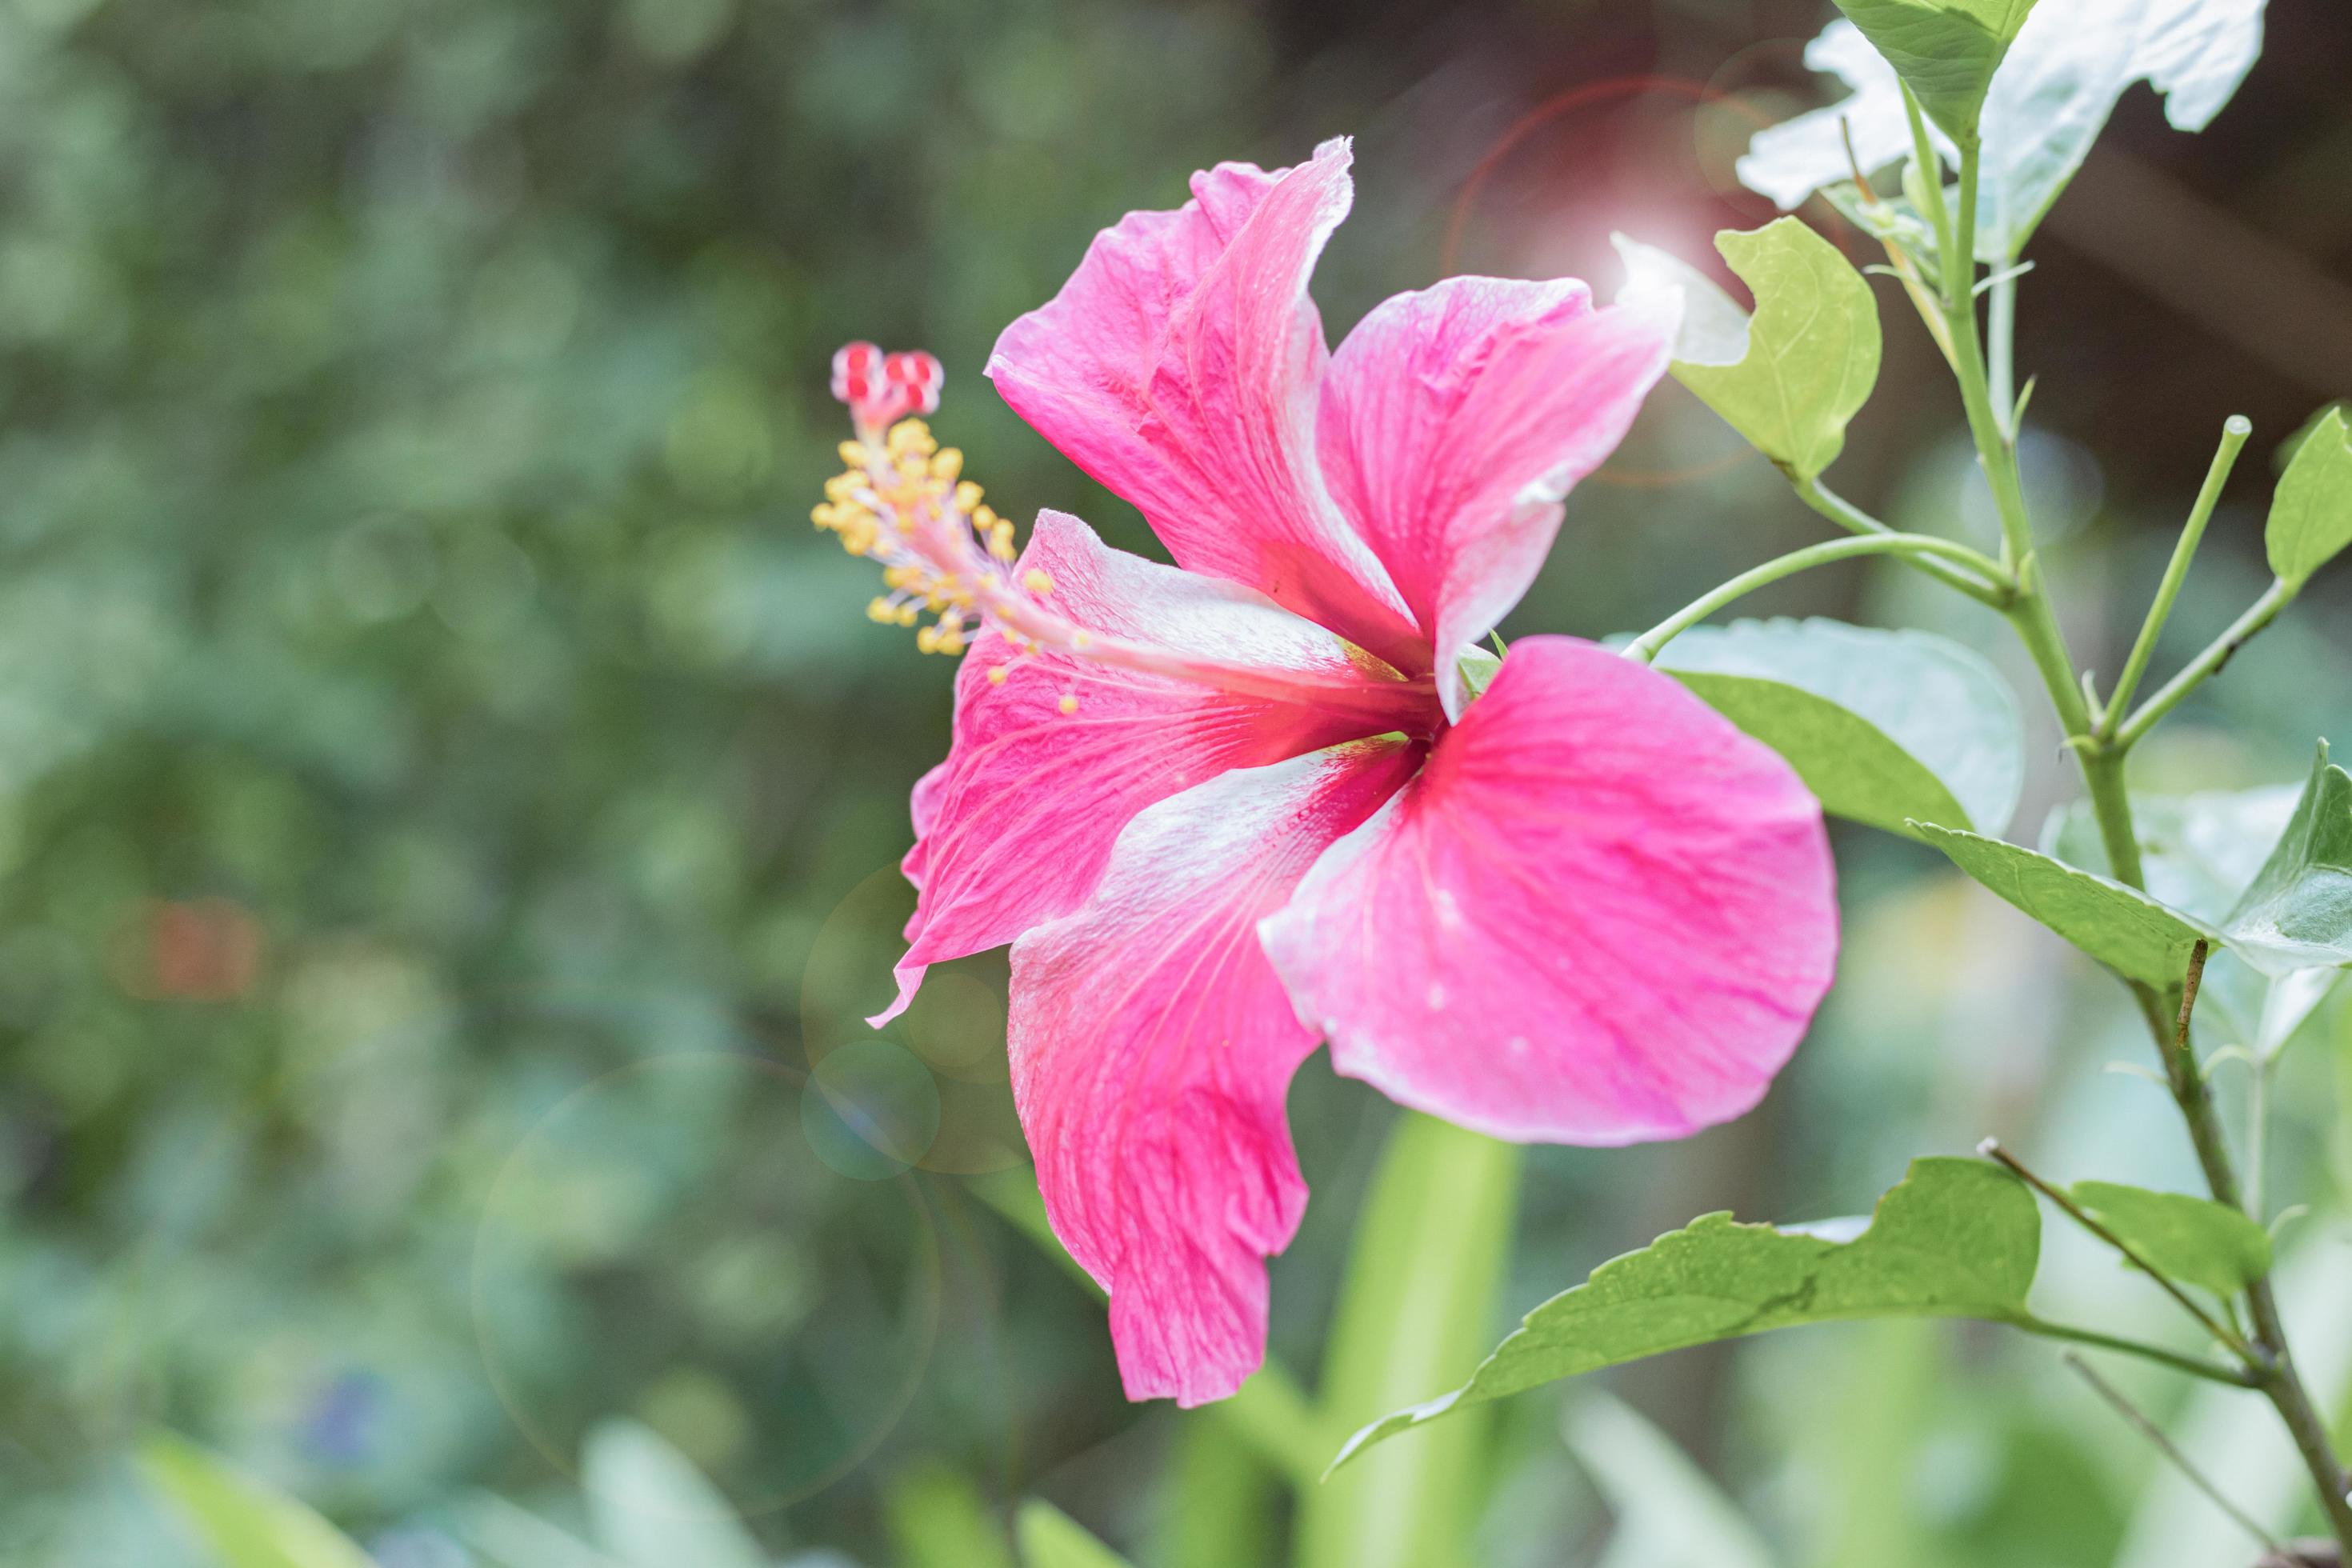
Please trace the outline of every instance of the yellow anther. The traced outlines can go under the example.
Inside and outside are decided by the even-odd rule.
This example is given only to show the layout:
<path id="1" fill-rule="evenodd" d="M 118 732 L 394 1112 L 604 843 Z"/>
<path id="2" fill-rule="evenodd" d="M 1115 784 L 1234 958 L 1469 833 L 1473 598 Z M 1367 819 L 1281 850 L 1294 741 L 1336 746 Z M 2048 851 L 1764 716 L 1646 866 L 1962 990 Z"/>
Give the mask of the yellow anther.
<path id="1" fill-rule="evenodd" d="M 915 626 L 919 616 L 918 606 L 910 602 L 899 606 L 897 616 L 897 623 L 903 627 Z"/>
<path id="2" fill-rule="evenodd" d="M 891 427 L 887 436 L 887 454 L 894 459 L 910 456 L 929 457 L 936 448 L 936 444 L 926 425 L 919 419 L 907 419 Z"/>
<path id="3" fill-rule="evenodd" d="M 1024 573 L 1022 579 L 1024 585 L 1033 593 L 1040 595 L 1051 594 L 1055 585 L 1049 574 L 1042 569 L 1033 567 Z"/>
<path id="4" fill-rule="evenodd" d="M 872 455 L 862 442 L 854 440 L 841 442 L 837 449 L 842 461 L 850 468 L 863 470 L 870 462 Z"/>
<path id="5" fill-rule="evenodd" d="M 887 598 L 877 596 L 871 600 L 867 607 L 868 619 L 879 624 L 888 624 L 895 621 L 897 613 L 895 608 Z"/>
<path id="6" fill-rule="evenodd" d="M 929 469 L 931 477 L 939 480 L 951 482 L 959 479 L 962 468 L 963 456 L 960 449 L 952 447 L 943 447 L 930 459 Z"/>
<path id="7" fill-rule="evenodd" d="M 1065 716 L 1074 715 L 1077 710 L 1080 701 L 1075 693 L 1066 693 L 1060 698 L 1058 705 L 1059 711 Z"/>
<path id="8" fill-rule="evenodd" d="M 929 654 L 939 650 L 940 641 L 939 628 L 931 624 L 919 627 L 916 639 L 919 651 Z"/>
<path id="9" fill-rule="evenodd" d="M 978 484 L 966 480 L 957 484 L 953 492 L 953 503 L 956 509 L 968 514 L 980 505 L 984 492 Z"/>
<path id="10" fill-rule="evenodd" d="M 1001 686 L 1005 683 L 1009 675 L 1009 665 L 1000 664 L 990 668 L 987 672 L 987 678 L 992 685 Z"/>

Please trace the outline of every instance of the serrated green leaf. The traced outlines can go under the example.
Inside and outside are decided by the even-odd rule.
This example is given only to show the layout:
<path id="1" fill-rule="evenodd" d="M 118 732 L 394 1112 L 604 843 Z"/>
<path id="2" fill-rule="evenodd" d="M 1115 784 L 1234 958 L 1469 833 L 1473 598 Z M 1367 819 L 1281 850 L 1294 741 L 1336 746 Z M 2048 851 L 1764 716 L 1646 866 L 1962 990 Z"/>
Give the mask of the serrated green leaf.
<path id="1" fill-rule="evenodd" d="M 723 1493 L 667 1441 L 640 1423 L 616 1419 L 602 1423 L 589 1434 L 583 1449 L 582 1489 L 600 1546 L 631 1568 L 658 1568 L 688 1561 L 702 1568 L 766 1568 L 766 1555 Z"/>
<path id="2" fill-rule="evenodd" d="M 1918 824 L 1922 835 L 1974 879 L 2126 979 L 2164 991 L 2182 984 L 2197 941 L 2218 942 L 2218 932 L 2132 888 L 2021 847 L 1972 834 Z"/>
<path id="3" fill-rule="evenodd" d="M 2179 1282 L 2195 1285 L 2227 1299 L 2268 1274 L 2273 1258 L 2270 1235 L 2242 1211 L 2204 1198 L 2090 1180 L 2074 1184 L 2071 1192 L 2075 1201 L 2142 1256 L 2158 1271 Z"/>
<path id="4" fill-rule="evenodd" d="M 1130 1568 L 1126 1561 L 1052 1505 L 1034 1499 L 1020 1507 L 1015 1528 L 1024 1568 Z"/>
<path id="5" fill-rule="evenodd" d="M 2309 781 L 2284 835 L 2229 918 L 2225 930 L 2233 948 L 2255 967 L 2274 977 L 2297 970 L 2352 966 L 2352 774 L 2330 763 L 2327 744 L 2321 742 Z"/>
<path id="6" fill-rule="evenodd" d="M 1866 1228 L 1851 1236 L 1843 1226 L 1805 1230 L 1736 1222 L 1727 1213 L 1707 1215 L 1596 1270 L 1587 1282 L 1538 1307 L 1457 1391 L 1396 1413 L 1359 1431 L 1339 1456 L 1342 1464 L 1395 1433 L 1544 1384 L 1685 1347 L 1801 1324 L 1885 1317 L 1946 1316 L 2013 1321 L 2021 1318 L 2038 1259 L 2041 1218 L 2031 1191 L 2005 1170 L 1973 1159 L 1923 1158 L 1881 1199 Z"/>
<path id="7" fill-rule="evenodd" d="M 2277 486 L 2264 534 L 2270 569 L 2280 579 L 2296 590 L 2330 560 L 2352 544 L 2352 431 L 2341 408 L 2336 408 L 2304 438 Z"/>
<path id="8" fill-rule="evenodd" d="M 201 1536 L 226 1568 L 373 1568 L 368 1554 L 307 1505 L 247 1479 L 203 1448 L 170 1434 L 155 1434 L 142 1445 L 139 1464 L 151 1482 Z"/>
<path id="9" fill-rule="evenodd" d="M 1969 649 L 1932 634 L 1865 628 L 1816 617 L 1696 627 L 1670 642 L 1654 660 L 1748 733 L 1780 752 L 1832 814 L 1906 835 L 1913 819 L 1991 833 L 2002 832 L 2014 810 L 2023 777 L 2023 735 L 2017 703 L 1996 669 Z"/>
<path id="10" fill-rule="evenodd" d="M 1868 283 L 1836 247 L 1795 218 L 1783 218 L 1753 232 L 1726 230 L 1717 235 L 1717 247 L 1755 296 L 1756 310 L 1748 318 L 1707 279 L 1663 251 L 1618 237 L 1633 289 L 1669 287 L 1685 294 L 1685 320 L 1672 373 L 1754 446 L 1796 479 L 1811 479 L 1829 466 L 1842 448 L 1845 426 L 1869 397 L 1880 365 L 1881 340 L 1875 300 Z"/>
<path id="11" fill-rule="evenodd" d="M 2033 0 L 1837 0 L 1840 10 L 1860 29 L 1916 97 L 1924 111 L 1946 132 L 1962 142 L 1975 140 L 1982 107 L 1995 75 L 2033 6 Z"/>

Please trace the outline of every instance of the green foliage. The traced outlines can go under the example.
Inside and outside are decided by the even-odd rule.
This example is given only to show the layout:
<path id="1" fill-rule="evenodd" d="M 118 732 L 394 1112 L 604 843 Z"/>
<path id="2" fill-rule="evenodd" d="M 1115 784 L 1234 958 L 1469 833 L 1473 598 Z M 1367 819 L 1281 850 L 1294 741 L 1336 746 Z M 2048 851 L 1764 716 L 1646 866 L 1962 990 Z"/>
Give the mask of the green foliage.
<path id="1" fill-rule="evenodd" d="M 1915 94 L 1930 120 L 1962 142 L 1975 141 L 1979 115 L 1995 74 L 2033 7 L 2034 0 L 1837 0 L 1840 8 L 1871 41 Z"/>
<path id="2" fill-rule="evenodd" d="M 2126 979 L 2161 991 L 2181 984 L 2197 942 L 2215 940 L 2214 932 L 2130 887 L 2023 847 L 1976 835 L 1915 823 L 1919 832 L 1970 877 Z"/>
<path id="3" fill-rule="evenodd" d="M 1931 634 L 1859 627 L 1816 617 L 1695 627 L 1672 640 L 1654 660 L 1746 731 L 1783 755 L 1832 814 L 1907 835 L 1913 819 L 1997 835 L 2008 826 L 2022 780 L 2022 728 L 2015 700 L 1997 670 L 1972 650 Z"/>
<path id="4" fill-rule="evenodd" d="M 1846 425 L 1866 402 L 1876 380 L 1882 346 L 1875 300 L 1868 283 L 1834 247 L 1795 217 L 1783 217 L 1754 232 L 1722 231 L 1716 246 L 1755 296 L 1755 309 L 1741 335 L 1729 329 L 1737 310 L 1705 277 L 1649 247 L 1621 243 L 1637 279 L 1683 288 L 1687 319 L 1673 373 L 1746 438 L 1795 479 L 1812 479 L 1834 461 L 1843 447 Z"/>
<path id="5" fill-rule="evenodd" d="M 1342 1432 L 1468 1374 L 1494 1332 L 1496 1294 L 1508 1258 L 1521 1158 L 1518 1149 L 1415 1113 L 1398 1121 L 1354 1236 L 1319 1391 L 1326 1417 Z M 1466 1422 L 1449 1431 L 1426 1435 L 1311 1486 L 1300 1498 L 1297 1568 L 1465 1568 L 1487 1437 L 1481 1422 Z"/>
<path id="6" fill-rule="evenodd" d="M 943 1465 L 927 1463 L 894 1479 L 886 1496 L 886 1509 L 897 1568 L 1014 1568 L 1003 1534 L 985 1498 L 968 1478 Z"/>
<path id="7" fill-rule="evenodd" d="M 1024 1504 L 1017 1514 L 1016 1530 L 1024 1568 L 1129 1568 L 1127 1562 L 1049 1503 L 1034 1500 Z"/>
<path id="8" fill-rule="evenodd" d="M 2352 965 L 2352 774 L 2331 763 L 2325 741 L 2319 746 L 2310 778 L 2283 836 L 2230 917 L 2225 930 L 2234 948 L 2263 972 L 2278 975 L 2302 968 L 2332 968 Z"/>
<path id="9" fill-rule="evenodd" d="M 1425 1423 L 1544 1384 L 1677 1349 L 1802 1324 L 1880 1317 L 1939 1316 L 2021 1321 L 2039 1257 L 2040 1216 L 2030 1190 L 2004 1171 L 1978 1161 L 1924 1157 L 1880 1201 L 1867 1227 L 1784 1228 L 1734 1221 L 1727 1213 L 1706 1215 L 1595 1270 L 1587 1282 L 1538 1307 L 1460 1388 L 1436 1400 L 1392 1414 L 1356 1433 L 1340 1458 L 1345 1464 L 1373 1445 Z"/>
<path id="10" fill-rule="evenodd" d="M 2302 440 L 2277 487 L 2265 530 L 2265 549 L 2273 573 L 2295 590 L 2352 542 L 2352 429 L 2342 408 L 2333 408 Z"/>
<path id="11" fill-rule="evenodd" d="M 639 1423 L 612 1420 L 590 1433 L 582 1456 L 582 1486 L 598 1541 L 609 1553 L 632 1568 L 661 1568 L 689 1561 L 700 1568 L 766 1568 L 767 1555 L 741 1524 L 736 1509 L 712 1483 L 667 1441 Z"/>
<path id="12" fill-rule="evenodd" d="M 372 1568 L 372 1560 L 358 1545 L 302 1503 L 245 1478 L 200 1447 L 166 1433 L 151 1436 L 142 1449 L 141 1464 L 150 1482 L 175 1509 L 203 1540 L 224 1568 Z"/>
<path id="13" fill-rule="evenodd" d="M 1625 1404 L 1598 1393 L 1579 1398 L 1563 1422 L 1562 1436 L 1608 1505 L 1615 1524 L 1599 1568 L 1774 1568 L 1775 1559 L 1767 1544 L 1730 1499 L 1668 1436 Z"/>
<path id="14" fill-rule="evenodd" d="M 2074 1199 L 2137 1252 L 2154 1269 L 2178 1281 L 2198 1286 L 2227 1299 L 2268 1274 L 2273 1258 L 2269 1234 L 2242 1211 L 2207 1199 L 2104 1182 L 2084 1181 L 2071 1188 Z"/>

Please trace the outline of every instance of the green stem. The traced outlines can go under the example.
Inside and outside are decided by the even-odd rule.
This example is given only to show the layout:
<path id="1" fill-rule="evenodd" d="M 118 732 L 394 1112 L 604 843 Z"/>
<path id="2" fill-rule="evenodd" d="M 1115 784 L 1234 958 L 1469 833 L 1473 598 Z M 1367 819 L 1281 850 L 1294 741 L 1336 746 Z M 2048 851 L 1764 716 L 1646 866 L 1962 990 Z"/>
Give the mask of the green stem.
<path id="1" fill-rule="evenodd" d="M 2060 1323 L 2029 1314 L 2003 1321 L 2035 1335 L 2137 1356 L 2205 1380 L 2243 1388 L 2261 1386 L 2255 1373 L 2142 1342 Z"/>
<path id="2" fill-rule="evenodd" d="M 1980 158 L 1976 143 L 1961 146 L 1958 208 L 1942 257 L 1946 310 L 1968 421 L 2001 519 L 2004 563 L 2014 569 L 2020 595 L 2008 613 L 2042 677 L 2083 773 L 2115 877 L 2141 889 L 2146 880 L 2121 764 L 2128 745 L 2279 612 L 2294 595 L 2280 582 L 2219 642 L 2122 727 L 2111 743 L 2101 741 L 2041 579 L 2013 447 L 1992 413 L 1973 304 L 1973 251 Z M 2253 1347 L 2263 1359 L 2258 1384 L 2286 1426 L 2314 1482 L 2336 1542 L 2352 1555 L 2352 1502 L 2326 1429 L 2295 1369 L 2267 1279 L 2248 1289 Z M 2189 1019 L 2202 966 L 2202 945 L 2183 995 L 2176 1038 L 2148 987 L 2133 987 L 2173 1081 L 2176 1097 L 2216 1201 L 2238 1207 L 2241 1201 L 2236 1178 L 2206 1083 L 2189 1045 Z"/>
<path id="3" fill-rule="evenodd" d="M 1990 370 L 1990 393 L 1994 409 L 2011 443 L 2019 436 L 2013 372 L 2016 274 L 2006 269 L 1990 283 L 1988 330 Z"/>
<path id="4" fill-rule="evenodd" d="M 2225 420 L 2223 435 L 2125 667 L 2107 703 L 2099 730 L 2101 740 L 2112 742 L 2154 654 L 2160 635 L 2173 609 L 2223 487 L 2252 429 L 2251 422 L 2240 415 Z"/>
<path id="5" fill-rule="evenodd" d="M 2117 730 L 2113 742 L 2117 749 L 2128 749 L 2208 679 L 2220 671 L 2243 645 L 2270 625 L 2295 596 L 2295 590 L 2284 582 L 2275 580 L 2259 599 L 2187 667 L 2151 697 Z"/>
<path id="6" fill-rule="evenodd" d="M 2247 1110 L 2249 1126 L 2246 1156 L 2245 1205 L 2247 1213 L 2259 1225 L 2267 1226 L 2266 1173 L 2267 1167 L 2269 1099 L 2271 1075 L 2276 1054 L 2256 1056 L 2252 1060 Z"/>
<path id="7" fill-rule="evenodd" d="M 2083 1208 L 2071 1194 L 2045 1181 L 1991 1138 L 1979 1144 L 1979 1153 L 2002 1164 L 2049 1200 L 2084 1229 L 2112 1248 L 2152 1279 L 2216 1340 L 2243 1358 L 2251 1350 L 2241 1335 L 2220 1321 L 2141 1252 Z"/>
<path id="8" fill-rule="evenodd" d="M 1994 579 L 1990 583 L 1932 555 L 1897 556 L 1904 562 L 1995 610 L 2005 610 L 2014 596 L 2014 584 L 1994 563 L 1979 554 L 1980 569 Z M 1795 495 L 1816 512 L 1856 535 L 1888 535 L 1896 531 L 1820 483 L 1817 479 L 1791 480 Z"/>
<path id="9" fill-rule="evenodd" d="M 1817 543 L 1769 561 L 1733 578 L 1637 637 L 1623 650 L 1626 657 L 1646 663 L 1675 637 L 1749 593 L 1805 570 L 1857 557 L 1884 554 L 1957 560 L 1991 574 L 1999 570 L 1987 557 L 1965 545 L 1933 536 L 1887 531 Z"/>

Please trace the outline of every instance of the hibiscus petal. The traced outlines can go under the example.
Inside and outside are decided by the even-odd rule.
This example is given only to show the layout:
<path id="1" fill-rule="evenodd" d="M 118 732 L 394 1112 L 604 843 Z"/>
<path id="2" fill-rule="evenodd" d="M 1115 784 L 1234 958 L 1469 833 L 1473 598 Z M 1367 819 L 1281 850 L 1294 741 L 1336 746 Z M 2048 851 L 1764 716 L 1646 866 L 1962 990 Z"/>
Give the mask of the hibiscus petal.
<path id="1" fill-rule="evenodd" d="M 1110 1296 L 1111 1331 L 1129 1398 L 1172 1396 L 1187 1406 L 1231 1394 L 1264 1359 L 1267 1290 L 1264 1259 L 1288 1244 L 1307 1198 L 1286 1126 L 1285 1091 L 1317 1036 L 1300 1022 L 1259 947 L 1255 930 L 1332 841 L 1359 825 L 1411 775 L 1421 748 L 1401 740 L 1373 740 L 1223 775 L 1141 812 L 1127 827 L 1095 896 L 1082 910 L 1031 931 L 1013 945 L 1009 1033 L 1013 1090 L 1055 1233 Z"/>
<path id="2" fill-rule="evenodd" d="M 1610 1145 L 1685 1134 L 1751 1108 L 1794 1048 L 1832 977 L 1838 934 L 1832 868 L 1818 805 L 1787 765 L 1664 676 L 1586 643 L 1544 636 L 1516 641 L 1491 687 L 1438 742 L 1423 773 L 1381 815 L 1323 857 L 1287 907 L 1261 926 L 1266 950 L 1301 1013 L 1328 1034 L 1338 1070 L 1370 1080 L 1399 1101 L 1500 1138 Z"/>
<path id="3" fill-rule="evenodd" d="M 1315 423 L 1319 384 L 1328 354 L 1307 284 L 1317 257 L 1352 201 L 1348 143 L 1327 142 L 1309 163 L 1272 174 L 1234 163 L 1193 176 L 1193 200 L 1177 211 L 1136 212 L 1099 236 L 1055 300 L 1013 322 L 1000 337 L 986 371 L 1010 405 L 1074 461 L 1141 510 L 1179 564 L 1250 585 L 1405 668 L 1414 665 L 1421 642 L 1381 567 L 1333 505 L 1316 471 Z"/>
<path id="4" fill-rule="evenodd" d="M 1381 558 L 1433 646 L 1447 713 L 1461 712 L 1460 655 L 1491 631 L 1531 584 L 1561 525 L 1563 497 L 1613 450 L 1668 363 L 1678 314 L 1671 301 L 1654 300 L 1595 311 L 1586 285 L 1571 279 L 1538 283 L 1464 276 L 1389 300 L 1368 315 L 1339 346 L 1326 380 L 1318 431 L 1321 460 L 1331 491 Z"/>
<path id="5" fill-rule="evenodd" d="M 899 997 L 873 1022 L 886 1023 L 910 1002 L 926 965 L 1008 943 L 1034 925 L 1077 909 L 1095 887 L 1120 830 L 1140 808 L 1234 767 L 1260 765 L 1398 726 L 1378 709 L 1398 682 L 1367 665 L 1341 638 L 1244 588 L 1108 548 L 1077 518 L 1044 511 L 1020 564 L 1048 573 L 1057 611 L 1103 637 L 1255 670 L 1272 687 L 1298 682 L 1299 700 L 1245 694 L 1045 652 L 1021 657 L 992 631 L 974 643 L 959 675 L 954 737 L 949 759 L 918 785 L 913 809 L 919 839 L 904 864 L 921 892 L 898 970 Z M 1331 706 L 1335 681 L 1370 694 L 1369 707 L 1342 711 Z M 994 668 L 1007 667 L 1001 685 L 989 679 Z"/>

